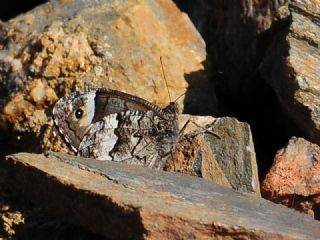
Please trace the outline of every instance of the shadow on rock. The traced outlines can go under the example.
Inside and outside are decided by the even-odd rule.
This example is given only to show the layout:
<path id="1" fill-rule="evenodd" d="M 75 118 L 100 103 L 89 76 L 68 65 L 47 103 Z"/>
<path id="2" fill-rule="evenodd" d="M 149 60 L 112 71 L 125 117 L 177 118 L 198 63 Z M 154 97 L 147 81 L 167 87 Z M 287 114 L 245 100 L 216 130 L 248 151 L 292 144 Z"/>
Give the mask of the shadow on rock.
<path id="1" fill-rule="evenodd" d="M 211 80 L 209 65 L 207 60 L 203 63 L 204 69 L 199 71 L 188 73 L 190 74 L 185 74 L 185 78 L 189 85 L 186 92 L 184 102 L 184 108 L 183 113 L 195 115 L 206 116 L 204 115 L 211 116 L 218 116 L 218 101 L 216 95 L 215 89 L 212 81 Z"/>

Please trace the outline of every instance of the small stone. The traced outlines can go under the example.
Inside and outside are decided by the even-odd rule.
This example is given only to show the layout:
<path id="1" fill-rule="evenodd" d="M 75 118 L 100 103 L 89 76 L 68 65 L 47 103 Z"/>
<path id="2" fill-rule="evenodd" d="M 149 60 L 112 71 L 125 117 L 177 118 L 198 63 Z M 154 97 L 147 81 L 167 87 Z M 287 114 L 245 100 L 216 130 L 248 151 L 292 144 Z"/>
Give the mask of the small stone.
<path id="1" fill-rule="evenodd" d="M 1 230 L 3 230 L 7 236 L 14 235 L 15 233 L 15 229 L 19 224 L 23 224 L 24 223 L 24 219 L 21 213 L 19 212 L 7 212 L 5 213 L 0 213 L 0 226 Z"/>
<path id="2" fill-rule="evenodd" d="M 32 98 L 34 102 L 39 103 L 39 102 L 41 103 L 45 94 L 44 86 L 42 82 L 40 81 L 42 80 L 37 80 L 33 89 L 31 90 L 30 95 Z"/>
<path id="3" fill-rule="evenodd" d="M 53 104 L 58 98 L 55 93 L 53 89 L 44 85 L 42 81 L 39 79 L 37 79 L 29 85 L 30 91 L 30 95 L 32 99 L 35 103 L 39 105 L 44 104 Z"/>
<path id="4" fill-rule="evenodd" d="M 25 100 L 23 95 L 21 94 L 16 94 L 7 104 L 4 108 L 3 111 L 9 121 L 15 122 L 21 118 L 25 112 L 34 110 L 34 106 L 28 101 Z"/>
<path id="5" fill-rule="evenodd" d="M 260 190 L 257 165 L 256 161 L 255 152 L 249 125 L 245 123 L 242 123 L 233 118 L 223 117 L 225 118 L 215 118 L 207 116 L 199 116 L 181 115 L 178 117 L 180 130 L 188 120 L 193 120 L 187 126 L 184 132 L 184 136 L 177 146 L 172 157 L 172 161 L 168 161 L 167 166 L 167 171 L 175 171 L 191 175 L 200 176 L 206 179 L 224 186 L 230 187 L 236 190 L 248 193 L 253 193 L 260 196 Z"/>
<path id="6" fill-rule="evenodd" d="M 10 206 L 8 205 L 3 205 L 2 201 L 0 204 L 0 212 L 4 212 L 9 210 L 10 208 Z"/>
<path id="7" fill-rule="evenodd" d="M 292 137 L 287 146 L 277 152 L 273 165 L 262 184 L 261 190 L 262 192 L 262 196 L 274 202 L 279 203 L 291 208 L 294 208 L 300 211 L 308 214 L 320 220 L 320 147 L 301 138 Z"/>

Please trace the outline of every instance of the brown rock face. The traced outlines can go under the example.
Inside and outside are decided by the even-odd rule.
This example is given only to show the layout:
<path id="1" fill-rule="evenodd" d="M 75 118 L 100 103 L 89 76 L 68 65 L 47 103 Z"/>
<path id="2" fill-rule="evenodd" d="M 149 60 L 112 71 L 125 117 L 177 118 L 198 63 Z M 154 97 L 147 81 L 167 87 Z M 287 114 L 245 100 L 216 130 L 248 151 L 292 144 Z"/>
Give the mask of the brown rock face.
<path id="1" fill-rule="evenodd" d="M 7 162 L 10 173 L 10 188 L 26 196 L 36 204 L 76 224 L 84 226 L 110 239 L 226 239 L 259 239 L 314 240 L 319 239 L 320 231 L 320 223 L 305 215 L 250 194 L 241 194 L 230 189 L 208 182 L 203 179 L 176 173 L 171 173 L 125 164 L 108 161 L 100 161 L 53 153 L 47 156 L 25 153 L 7 156 Z"/>
<path id="2" fill-rule="evenodd" d="M 269 200 L 282 204 L 308 214 L 320 220 L 320 147 L 301 138 L 297 138 L 293 137 L 285 148 L 278 151 L 273 165 L 262 184 L 262 195 Z"/>
<path id="3" fill-rule="evenodd" d="M 204 42 L 185 14 L 181 13 L 175 5 L 169 0 L 158 0 L 156 1 L 71 1 L 66 2 L 56 1 L 45 4 L 15 18 L 6 23 L 1 23 L 0 62 L 0 73 L 1 108 L 0 125 L 5 132 L 11 127 L 21 133 L 29 132 L 37 137 L 42 144 L 37 144 L 32 150 L 46 149 L 54 143 L 48 138 L 45 126 L 50 125 L 51 107 L 57 98 L 76 89 L 82 89 L 86 87 L 108 87 L 127 92 L 146 99 L 161 106 L 169 104 L 169 98 L 161 69 L 160 56 L 162 56 L 165 73 L 173 100 L 185 92 L 187 97 L 179 99 L 180 108 L 195 112 L 212 113 L 216 112 L 216 104 L 215 95 L 208 86 L 209 82 L 205 72 L 205 65 L 206 55 Z M 205 98 L 207 104 L 201 104 Z M 200 91 L 201 95 L 195 96 Z"/>
<path id="4" fill-rule="evenodd" d="M 278 34 L 273 43 L 269 48 L 263 63 L 261 67 L 261 71 L 264 78 L 272 87 L 276 93 L 283 107 L 287 113 L 296 123 L 306 135 L 308 139 L 319 144 L 320 142 L 320 98 L 320 51 L 319 47 L 320 37 L 319 14 L 319 0 L 301 1 L 294 0 L 290 2 L 289 7 L 291 14 L 290 25 Z"/>

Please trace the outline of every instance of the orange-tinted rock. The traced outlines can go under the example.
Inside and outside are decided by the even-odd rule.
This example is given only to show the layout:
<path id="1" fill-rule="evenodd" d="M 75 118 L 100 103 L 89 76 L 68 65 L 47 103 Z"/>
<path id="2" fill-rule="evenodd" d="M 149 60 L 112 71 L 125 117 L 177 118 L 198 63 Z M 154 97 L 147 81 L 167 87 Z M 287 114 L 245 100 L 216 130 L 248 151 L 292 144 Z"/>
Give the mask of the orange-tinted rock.
<path id="1" fill-rule="evenodd" d="M 0 126 L 5 130 L 11 130 L 12 125 L 15 131 L 35 133 L 41 137 L 39 141 L 48 143 L 40 146 L 50 146 L 51 140 L 42 136 L 48 136 L 47 132 L 38 133 L 39 129 L 46 131 L 43 126 L 50 126 L 50 110 L 53 103 L 57 98 L 77 89 L 82 89 L 86 87 L 107 87 L 130 93 L 148 100 L 160 106 L 166 106 L 170 101 L 161 68 L 160 56 L 162 56 L 163 66 L 171 95 L 173 100 L 185 93 L 179 100 L 180 110 L 195 112 L 203 114 L 217 113 L 217 106 L 214 92 L 208 86 L 210 85 L 205 66 L 206 56 L 205 45 L 203 40 L 186 15 L 180 11 L 171 1 L 97 1 L 51 1 L 13 19 L 2 25 L 0 30 L 4 40 L 0 44 L 0 78 L 1 102 Z"/>
<path id="2" fill-rule="evenodd" d="M 6 161 L 10 174 L 10 187 L 39 206 L 43 207 L 52 213 L 75 224 L 83 226 L 110 239 L 219 239 L 223 240 L 238 239 L 252 239 L 315 240 L 320 238 L 320 223 L 305 215 L 250 194 L 242 194 L 199 178 L 176 173 L 169 173 L 121 163 L 81 158 L 64 154 L 52 153 L 47 157 L 42 155 L 23 153 L 8 156 Z"/>
<path id="3" fill-rule="evenodd" d="M 293 137 L 289 142 L 287 146 L 277 152 L 273 165 L 262 184 L 262 195 L 269 200 L 276 202 L 309 214 L 320 220 L 320 147 L 301 138 L 297 138 Z"/>
<path id="4" fill-rule="evenodd" d="M 31 83 L 28 87 L 28 88 L 30 91 L 30 95 L 31 99 L 35 104 L 39 106 L 44 105 L 50 105 L 54 103 L 57 99 L 57 97 L 53 89 L 49 87 L 44 85 L 42 81 L 39 79 L 32 82 Z"/>

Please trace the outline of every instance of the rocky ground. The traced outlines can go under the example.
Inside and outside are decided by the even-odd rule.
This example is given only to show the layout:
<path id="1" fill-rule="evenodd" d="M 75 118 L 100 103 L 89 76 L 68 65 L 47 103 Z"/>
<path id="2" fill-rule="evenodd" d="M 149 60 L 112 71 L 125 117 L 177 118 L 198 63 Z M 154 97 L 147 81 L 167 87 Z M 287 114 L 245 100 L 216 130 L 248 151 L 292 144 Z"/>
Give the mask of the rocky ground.
<path id="1" fill-rule="evenodd" d="M 319 0 L 244 1 L 221 0 L 189 0 L 121 1 L 53 0 L 49 1 L 31 1 L 29 5 L 11 7 L 5 11 L 1 10 L 0 35 L 0 192 L 0 238 L 35 236 L 42 239 L 98 238 L 88 230 L 65 222 L 44 211 L 19 195 L 14 195 L 10 190 L 8 173 L 3 160 L 5 155 L 22 151 L 40 153 L 48 150 L 70 152 L 65 144 L 52 135 L 51 109 L 58 98 L 73 91 L 90 87 L 108 87 L 136 95 L 162 107 L 178 97 L 180 113 L 204 116 L 195 120 L 208 123 L 218 118 L 215 130 L 222 139 L 204 133 L 177 146 L 173 163 L 168 163 L 167 170 L 198 176 L 238 191 L 260 196 L 260 182 L 262 197 L 310 215 L 320 221 L 320 155 L 320 48 L 320 4 Z M 168 90 L 161 69 L 160 56 L 168 84 Z M 181 116 L 180 122 L 188 116 Z M 166 90 L 171 93 L 171 100 Z"/>

